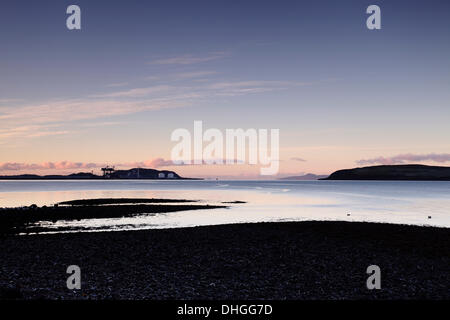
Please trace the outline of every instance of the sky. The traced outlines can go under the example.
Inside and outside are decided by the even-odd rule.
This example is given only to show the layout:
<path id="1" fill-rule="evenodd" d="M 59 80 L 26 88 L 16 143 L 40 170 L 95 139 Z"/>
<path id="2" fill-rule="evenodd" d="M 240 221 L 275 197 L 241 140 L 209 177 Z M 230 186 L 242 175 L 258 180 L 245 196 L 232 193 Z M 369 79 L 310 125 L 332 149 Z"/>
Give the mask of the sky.
<path id="1" fill-rule="evenodd" d="M 194 121 L 202 120 L 204 128 L 231 129 L 280 129 L 280 167 L 278 176 L 300 175 L 305 173 L 328 174 L 339 169 L 367 165 L 415 163 L 450 165 L 450 1 L 361 1 L 214 0 L 114 1 L 91 0 L 47 1 L 2 0 L 0 8 L 0 174 L 38 173 L 45 174 L 91 171 L 98 173 L 100 167 L 107 164 L 122 168 L 137 166 L 173 170 L 184 176 L 237 178 L 260 178 L 258 166 L 245 164 L 229 165 L 193 165 L 175 166 L 171 164 L 171 151 L 175 144 L 170 138 L 174 129 L 183 128 L 193 131 Z M 81 30 L 68 30 L 66 8 L 74 3 L 81 8 Z M 373 3 L 381 8 L 381 30 L 368 30 L 366 8 Z"/>

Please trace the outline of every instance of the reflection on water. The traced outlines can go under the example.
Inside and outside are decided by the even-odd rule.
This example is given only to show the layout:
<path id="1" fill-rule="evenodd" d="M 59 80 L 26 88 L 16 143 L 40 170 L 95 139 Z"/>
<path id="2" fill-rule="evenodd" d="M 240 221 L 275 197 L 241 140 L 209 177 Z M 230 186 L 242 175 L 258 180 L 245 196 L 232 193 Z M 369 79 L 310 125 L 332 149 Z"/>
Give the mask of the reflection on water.
<path id="1" fill-rule="evenodd" d="M 450 227 L 450 182 L 419 182 L 405 181 L 401 182 L 369 181 L 188 181 L 165 181 L 122 180 L 118 181 L 0 181 L 0 207 L 8 207 L 35 204 L 40 205 L 50 205 L 62 201 L 93 198 L 161 198 L 201 200 L 209 204 L 239 200 L 248 202 L 244 204 L 230 204 L 230 209 L 199 210 L 187 211 L 113 219 L 93 219 L 77 221 L 64 221 L 46 224 L 50 227 L 75 227 L 81 229 L 89 228 L 93 231 L 109 229 L 115 230 L 153 228 L 166 228 L 246 222 L 279 221 L 325 220 L 369 221 L 429 225 Z"/>

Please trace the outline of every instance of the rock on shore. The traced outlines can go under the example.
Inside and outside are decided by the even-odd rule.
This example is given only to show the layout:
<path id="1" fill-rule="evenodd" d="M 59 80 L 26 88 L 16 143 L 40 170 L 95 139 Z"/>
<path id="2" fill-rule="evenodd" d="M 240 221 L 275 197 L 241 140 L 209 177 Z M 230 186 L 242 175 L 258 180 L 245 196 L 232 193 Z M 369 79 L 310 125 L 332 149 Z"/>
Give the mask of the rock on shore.
<path id="1" fill-rule="evenodd" d="M 343 222 L 286 222 L 214 226 L 159 230 L 19 236 L 9 237 L 0 241 L 0 298 L 35 299 L 39 298 L 54 299 L 425 299 L 449 299 L 450 229 L 369 223 Z M 68 290 L 66 286 L 66 267 L 77 264 L 81 268 L 82 290 Z M 381 290 L 366 289 L 367 267 L 374 264 L 381 268 Z"/>

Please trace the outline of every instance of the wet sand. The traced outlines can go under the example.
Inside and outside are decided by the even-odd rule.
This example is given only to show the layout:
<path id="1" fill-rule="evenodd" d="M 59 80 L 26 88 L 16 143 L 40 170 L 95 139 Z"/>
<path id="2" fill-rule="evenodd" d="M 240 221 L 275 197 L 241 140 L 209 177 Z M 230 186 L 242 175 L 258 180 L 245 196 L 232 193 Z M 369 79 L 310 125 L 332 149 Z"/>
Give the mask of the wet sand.
<path id="1" fill-rule="evenodd" d="M 159 230 L 8 236 L 0 241 L 0 298 L 5 299 L 220 299 L 450 299 L 450 229 L 386 224 L 347 222 L 285 222 L 229 225 Z M 66 268 L 70 265 L 77 265 L 81 267 L 82 289 L 73 291 L 66 288 Z M 381 290 L 367 290 L 366 285 L 368 265 L 378 265 L 381 269 Z"/>

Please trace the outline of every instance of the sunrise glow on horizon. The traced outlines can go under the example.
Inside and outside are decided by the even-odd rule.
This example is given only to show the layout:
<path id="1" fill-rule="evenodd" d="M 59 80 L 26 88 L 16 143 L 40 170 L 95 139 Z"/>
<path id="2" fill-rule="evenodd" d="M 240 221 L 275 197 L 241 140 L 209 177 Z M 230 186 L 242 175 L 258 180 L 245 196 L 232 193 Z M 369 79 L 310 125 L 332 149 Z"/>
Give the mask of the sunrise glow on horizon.
<path id="1" fill-rule="evenodd" d="M 450 162 L 449 140 L 450 62 L 450 31 L 444 24 L 449 11 L 448 3 L 436 2 L 443 10 L 428 10 L 429 3 L 422 1 L 383 1 L 383 29 L 367 30 L 365 23 L 365 2 L 336 3 L 328 1 L 312 1 L 307 4 L 289 0 L 276 7 L 265 1 L 248 1 L 231 5 L 226 1 L 158 2 L 129 1 L 125 7 L 113 2 L 76 1 L 83 11 L 82 30 L 68 30 L 65 24 L 67 0 L 56 5 L 48 0 L 25 4 L 18 0 L 1 7 L 0 21 L 10 27 L 0 29 L 0 42 L 6 50 L 0 50 L 0 175 L 99 172 L 101 167 L 108 165 L 124 168 L 141 167 L 176 171 L 180 176 L 237 179 L 262 179 L 258 166 L 246 164 L 224 165 L 171 165 L 171 133 L 178 128 L 193 130 L 194 121 L 201 120 L 206 128 L 229 129 L 280 129 L 279 173 L 273 178 L 311 173 L 327 175 L 339 169 L 370 165 L 415 163 L 448 166 Z M 404 10 L 406 4 L 416 13 L 413 17 Z"/>

